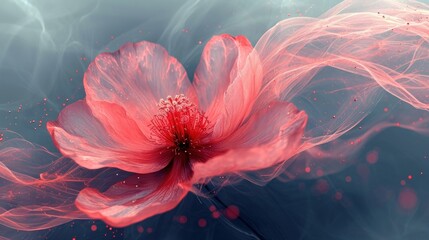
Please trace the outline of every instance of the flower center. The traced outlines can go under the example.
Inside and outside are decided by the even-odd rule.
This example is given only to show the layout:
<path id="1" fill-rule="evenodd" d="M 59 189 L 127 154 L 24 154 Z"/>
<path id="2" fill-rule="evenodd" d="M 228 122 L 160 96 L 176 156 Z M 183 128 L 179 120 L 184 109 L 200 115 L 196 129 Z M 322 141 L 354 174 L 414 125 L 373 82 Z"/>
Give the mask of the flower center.
<path id="1" fill-rule="evenodd" d="M 204 113 L 198 109 L 196 105 L 189 100 L 185 95 L 181 94 L 174 97 L 168 96 L 165 100 L 161 99 L 158 104 L 159 111 L 153 118 L 151 121 L 151 140 L 159 144 L 167 146 L 167 149 L 172 151 L 177 156 L 184 155 L 188 158 L 192 155 L 200 152 L 204 147 L 200 140 L 210 132 L 210 123 Z"/>

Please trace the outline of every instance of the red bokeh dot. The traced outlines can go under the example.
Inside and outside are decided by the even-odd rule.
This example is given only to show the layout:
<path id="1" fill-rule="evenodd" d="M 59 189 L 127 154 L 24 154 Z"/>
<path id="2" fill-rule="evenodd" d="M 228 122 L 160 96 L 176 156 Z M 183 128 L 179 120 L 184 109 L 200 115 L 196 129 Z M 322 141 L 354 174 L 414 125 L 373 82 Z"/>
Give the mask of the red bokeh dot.
<path id="1" fill-rule="evenodd" d="M 148 227 L 147 230 L 148 233 L 152 233 L 153 231 L 154 230 L 150 227 Z"/>
<path id="2" fill-rule="evenodd" d="M 216 207 L 213 205 L 212 204 L 209 208 L 210 211 L 212 212 L 216 211 Z"/>
<path id="3" fill-rule="evenodd" d="M 311 168 L 309 167 L 305 167 L 305 171 L 306 173 L 310 173 L 311 172 Z"/>
<path id="4" fill-rule="evenodd" d="M 181 215 L 183 216 L 179 216 L 178 221 L 179 223 L 184 224 L 186 223 L 188 219 L 186 218 L 188 217 Z"/>
<path id="5" fill-rule="evenodd" d="M 91 231 L 96 231 L 97 230 L 97 226 L 94 224 L 92 225 L 91 226 Z"/>
<path id="6" fill-rule="evenodd" d="M 345 181 L 349 183 L 349 182 L 353 181 L 352 180 L 351 176 L 346 176 L 345 179 Z"/>
<path id="7" fill-rule="evenodd" d="M 343 194 L 342 193 L 337 191 L 335 194 L 335 200 L 339 201 L 342 200 L 343 196 Z"/>
<path id="8" fill-rule="evenodd" d="M 226 217 L 233 220 L 238 218 L 240 212 L 238 207 L 234 205 L 231 205 L 227 207 L 225 213 Z"/>
<path id="9" fill-rule="evenodd" d="M 221 215 L 219 211 L 215 211 L 212 213 L 212 217 L 216 219 L 220 217 Z"/>
<path id="10" fill-rule="evenodd" d="M 376 151 L 372 151 L 368 153 L 366 157 L 367 162 L 370 164 L 375 164 L 378 160 L 378 152 Z"/>
<path id="11" fill-rule="evenodd" d="M 200 220 L 199 218 L 198 225 L 200 227 L 206 227 L 207 223 L 206 219 L 202 218 Z"/>
<path id="12" fill-rule="evenodd" d="M 325 179 L 321 179 L 317 181 L 314 187 L 315 191 L 321 194 L 327 193 L 329 190 L 329 184 Z"/>
<path id="13" fill-rule="evenodd" d="M 417 204 L 418 199 L 416 194 L 414 190 L 410 188 L 404 188 L 400 193 L 398 198 L 398 202 L 401 208 L 405 210 L 411 210 L 415 208 Z"/>
<path id="14" fill-rule="evenodd" d="M 137 229 L 137 230 L 139 233 L 143 233 L 144 232 L 144 228 L 142 226 L 138 226 Z"/>

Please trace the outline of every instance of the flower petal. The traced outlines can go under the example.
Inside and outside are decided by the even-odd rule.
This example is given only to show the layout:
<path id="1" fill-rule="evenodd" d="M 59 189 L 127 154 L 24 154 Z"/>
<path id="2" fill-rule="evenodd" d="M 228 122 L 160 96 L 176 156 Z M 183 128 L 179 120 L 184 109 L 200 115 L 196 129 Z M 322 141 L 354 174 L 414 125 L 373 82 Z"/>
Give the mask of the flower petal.
<path id="1" fill-rule="evenodd" d="M 115 167 L 128 171 L 138 173 L 146 173 L 158 171 L 166 166 L 170 160 L 167 154 L 160 154 L 159 149 L 152 145 L 139 130 L 133 120 L 128 118 L 120 107 L 113 104 L 99 104 L 99 112 L 111 117 L 110 121 L 103 124 L 93 116 L 93 113 L 85 101 L 78 101 L 68 106 L 62 110 L 58 118 L 55 122 L 48 122 L 47 128 L 54 142 L 63 155 L 71 158 L 84 168 L 95 169 L 106 167 Z M 120 124 L 122 124 L 121 129 L 114 130 Z M 128 132 L 129 140 L 124 139 Z"/>
<path id="2" fill-rule="evenodd" d="M 103 53 L 97 56 L 93 62 L 89 65 L 84 77 L 84 85 L 89 107 L 96 113 L 98 105 L 93 102 L 101 101 L 113 103 L 120 105 L 132 119 L 134 119 L 145 134 L 148 132 L 148 124 L 153 116 L 158 111 L 157 104 L 161 98 L 165 98 L 170 95 L 184 94 L 193 101 L 197 103 L 195 92 L 182 65 L 161 46 L 153 43 L 143 41 L 138 43 L 128 43 L 124 45 L 117 51 L 113 53 Z"/>
<path id="3" fill-rule="evenodd" d="M 285 161 L 297 153 L 300 145 L 307 119 L 307 115 L 302 111 L 298 111 L 292 103 L 282 102 L 273 102 L 266 108 L 251 116 L 243 126 L 227 139 L 221 143 L 220 148 L 228 149 L 235 145 L 235 148 L 211 159 L 204 163 L 197 163 L 193 166 L 194 174 L 192 181 L 194 183 L 202 182 L 211 177 L 227 174 L 237 173 L 243 171 L 250 171 L 259 170 L 270 167 Z"/>
<path id="4" fill-rule="evenodd" d="M 255 99 L 259 92 L 262 79 L 262 69 L 256 53 L 252 51 L 251 43 L 243 36 L 234 37 L 226 34 L 213 37 L 207 44 L 203 52 L 201 60 L 196 70 L 194 78 L 194 84 L 198 93 L 200 106 L 205 109 L 210 120 L 217 120 L 214 124 L 214 138 L 224 138 L 234 131 L 234 130 L 245 118 L 251 109 Z"/>
<path id="5" fill-rule="evenodd" d="M 251 43 L 243 36 L 234 37 L 224 33 L 223 35 L 215 36 L 210 39 L 206 45 L 203 51 L 200 62 L 195 72 L 194 79 L 194 85 L 198 93 L 200 107 L 205 110 L 210 119 L 215 119 L 223 110 L 225 92 L 231 83 L 235 80 L 238 69 L 252 50 Z"/>
<path id="6" fill-rule="evenodd" d="M 122 182 L 118 183 L 111 187 L 105 192 L 101 194 L 98 190 L 91 188 L 87 188 L 81 191 L 78 196 L 75 203 L 78 208 L 92 218 L 100 219 L 104 221 L 108 224 L 115 227 L 124 227 L 137 222 L 141 221 L 157 214 L 165 212 L 170 210 L 177 206 L 180 201 L 184 198 L 188 191 L 188 189 L 176 184 L 171 186 L 168 185 L 164 186 L 162 180 L 164 178 L 163 173 L 154 173 L 143 175 L 135 175 Z"/>
<path id="7" fill-rule="evenodd" d="M 247 58 L 244 63 L 240 64 L 239 71 L 235 80 L 230 85 L 225 93 L 224 99 L 225 109 L 214 127 L 213 137 L 218 138 L 223 138 L 229 136 L 247 118 L 252 109 L 261 87 L 262 77 L 262 70 L 258 55 L 254 50 Z"/>

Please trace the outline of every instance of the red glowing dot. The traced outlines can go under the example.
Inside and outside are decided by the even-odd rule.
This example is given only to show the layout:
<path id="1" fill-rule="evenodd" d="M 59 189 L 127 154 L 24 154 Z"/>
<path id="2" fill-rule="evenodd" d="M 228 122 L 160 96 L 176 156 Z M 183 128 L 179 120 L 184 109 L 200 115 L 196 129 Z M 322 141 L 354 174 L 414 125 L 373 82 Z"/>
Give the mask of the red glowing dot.
<path id="1" fill-rule="evenodd" d="M 154 230 L 150 227 L 148 227 L 147 230 L 148 233 L 152 233 L 153 231 Z"/>
<path id="2" fill-rule="evenodd" d="M 349 182 L 353 181 L 352 180 L 351 176 L 346 176 L 345 179 L 345 181 L 349 183 Z"/>
<path id="3" fill-rule="evenodd" d="M 342 193 L 337 191 L 335 194 L 335 198 L 338 202 L 339 201 L 343 198 L 343 194 Z"/>
<path id="4" fill-rule="evenodd" d="M 323 194 L 328 192 L 329 190 L 329 184 L 325 179 L 322 179 L 318 180 L 314 187 L 315 190 L 319 193 Z"/>
<path id="5" fill-rule="evenodd" d="M 210 211 L 212 212 L 216 211 L 216 207 L 213 205 L 212 204 L 209 208 Z"/>
<path id="6" fill-rule="evenodd" d="M 401 180 L 400 183 L 403 187 L 404 186 L 406 185 L 406 181 L 405 180 Z"/>
<path id="7" fill-rule="evenodd" d="M 305 167 L 305 171 L 306 173 L 310 173 L 311 172 L 311 168 L 309 167 Z"/>
<path id="8" fill-rule="evenodd" d="M 187 218 L 187 217 L 182 215 L 181 217 L 180 215 L 178 219 L 179 223 L 184 224 L 186 223 L 188 219 Z"/>
<path id="9" fill-rule="evenodd" d="M 91 226 L 91 231 L 96 231 L 97 230 L 97 226 L 94 224 L 92 225 Z"/>
<path id="10" fill-rule="evenodd" d="M 318 169 L 316 172 L 316 174 L 319 178 L 320 177 L 324 175 L 324 171 L 322 169 Z"/>
<path id="11" fill-rule="evenodd" d="M 389 110 L 386 106 L 384 109 L 384 112 L 388 112 Z"/>
<path id="12" fill-rule="evenodd" d="M 371 151 L 367 154 L 366 159 L 369 164 L 375 164 L 378 160 L 378 152 L 374 150 L 375 151 Z"/>
<path id="13" fill-rule="evenodd" d="M 212 217 L 216 219 L 220 217 L 221 215 L 219 211 L 215 211 L 212 213 Z"/>
<path id="14" fill-rule="evenodd" d="M 137 230 L 139 233 L 143 233 L 144 232 L 144 228 L 142 226 L 138 226 L 137 229 Z"/>
<path id="15" fill-rule="evenodd" d="M 202 218 L 200 220 L 199 218 L 198 225 L 200 227 L 206 227 L 207 223 L 206 219 Z"/>
<path id="16" fill-rule="evenodd" d="M 410 180 L 414 177 L 412 175 L 408 175 L 408 179 Z"/>
<path id="17" fill-rule="evenodd" d="M 406 210 L 410 210 L 415 208 L 417 204 L 418 199 L 416 194 L 413 189 L 409 188 L 404 188 L 400 193 L 399 195 L 398 202 L 401 208 L 405 209 Z"/>
<path id="18" fill-rule="evenodd" d="M 239 212 L 240 212 L 238 207 L 234 205 L 231 205 L 227 207 L 225 213 L 226 217 L 233 220 L 238 218 L 239 214 Z"/>

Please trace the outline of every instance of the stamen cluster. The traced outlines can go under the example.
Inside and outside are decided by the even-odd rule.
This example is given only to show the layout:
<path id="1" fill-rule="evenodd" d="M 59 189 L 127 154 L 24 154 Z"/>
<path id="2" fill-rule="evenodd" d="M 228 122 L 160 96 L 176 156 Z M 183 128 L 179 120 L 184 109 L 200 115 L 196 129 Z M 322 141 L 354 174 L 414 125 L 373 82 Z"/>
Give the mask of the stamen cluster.
<path id="1" fill-rule="evenodd" d="M 192 151 L 198 150 L 199 145 L 201 138 L 207 134 L 210 127 L 210 123 L 204 113 L 198 109 L 196 105 L 189 100 L 185 95 L 181 94 L 174 97 L 169 96 L 165 99 L 161 99 L 158 104 L 159 112 L 155 115 L 151 121 L 151 140 L 159 144 L 167 146 L 167 149 L 171 149 L 175 155 L 186 154 L 191 155 Z"/>

